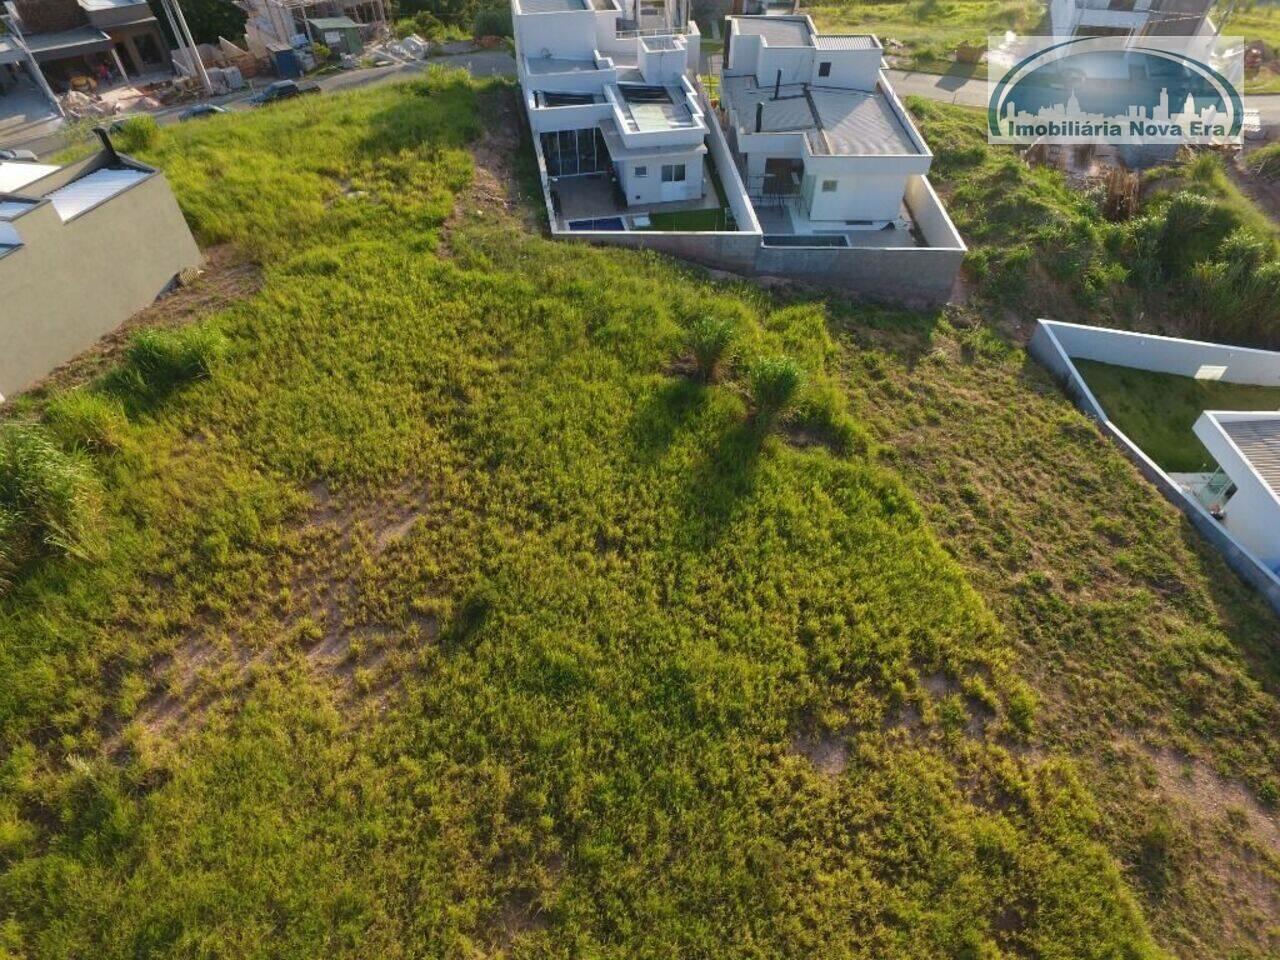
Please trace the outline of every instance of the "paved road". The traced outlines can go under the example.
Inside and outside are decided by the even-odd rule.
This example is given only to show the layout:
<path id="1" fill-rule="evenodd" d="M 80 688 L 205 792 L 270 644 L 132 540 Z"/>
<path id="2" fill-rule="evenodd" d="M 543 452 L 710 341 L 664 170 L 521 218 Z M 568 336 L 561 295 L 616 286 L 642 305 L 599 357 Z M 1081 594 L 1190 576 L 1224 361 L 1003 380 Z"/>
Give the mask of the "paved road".
<path id="1" fill-rule="evenodd" d="M 467 68 L 476 76 L 515 76 L 517 64 L 507 50 L 479 50 L 384 67 L 364 69 L 322 78 L 318 83 L 327 92 L 402 80 L 425 70 L 434 63 Z M 885 72 L 900 96 L 914 95 L 971 107 L 985 107 L 987 100 L 986 80 L 908 71 L 890 70 Z M 1246 106 L 1258 109 L 1263 125 L 1280 125 L 1280 94 L 1246 96 Z M 66 144 L 59 132 L 50 132 L 20 142 L 4 143 L 3 146 L 23 146 L 42 156 L 55 152 Z M 252 91 L 241 92 L 212 100 L 233 110 L 250 109 L 247 100 Z M 175 122 L 184 105 L 161 110 L 154 115 L 160 124 Z"/>
<path id="2" fill-rule="evenodd" d="M 894 70 L 887 70 L 886 74 L 898 95 L 902 97 L 912 95 L 973 107 L 985 107 L 987 102 L 987 80 L 983 79 L 970 79 L 956 76 Z"/>
<path id="3" fill-rule="evenodd" d="M 363 69 L 331 75 L 316 81 L 323 91 L 331 92 L 405 80 L 428 69 L 433 64 L 467 68 L 474 76 L 513 76 L 517 73 L 515 60 L 507 50 L 477 50 L 453 55 L 433 57 L 426 61 L 409 61 L 392 66 Z M 29 149 L 42 157 L 57 152 L 66 146 L 65 134 L 51 123 L 46 129 L 0 145 Z M 254 91 L 243 90 L 233 94 L 210 100 L 233 111 L 254 109 L 247 101 Z M 157 111 L 152 114 L 161 126 L 178 122 L 178 115 L 191 104 L 182 104 Z"/>
<path id="4" fill-rule="evenodd" d="M 941 75 L 919 72 L 890 70 L 885 72 L 900 96 L 914 95 L 971 107 L 985 108 L 987 102 L 987 79 L 971 79 L 950 75 Z M 1261 124 L 1269 126 L 1280 125 L 1280 94 L 1245 94 L 1245 107 L 1259 109 Z"/>

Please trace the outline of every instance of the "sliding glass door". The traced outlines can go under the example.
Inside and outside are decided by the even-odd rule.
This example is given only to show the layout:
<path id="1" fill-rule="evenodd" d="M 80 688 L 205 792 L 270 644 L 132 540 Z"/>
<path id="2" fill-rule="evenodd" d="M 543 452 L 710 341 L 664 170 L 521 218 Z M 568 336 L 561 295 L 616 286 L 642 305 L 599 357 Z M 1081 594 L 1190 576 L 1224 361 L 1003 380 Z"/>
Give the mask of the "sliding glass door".
<path id="1" fill-rule="evenodd" d="M 610 159 L 602 136 L 597 127 L 588 129 L 561 131 L 541 134 L 541 144 L 546 161 L 549 176 L 553 177 L 583 175 L 605 172 L 609 169 Z"/>

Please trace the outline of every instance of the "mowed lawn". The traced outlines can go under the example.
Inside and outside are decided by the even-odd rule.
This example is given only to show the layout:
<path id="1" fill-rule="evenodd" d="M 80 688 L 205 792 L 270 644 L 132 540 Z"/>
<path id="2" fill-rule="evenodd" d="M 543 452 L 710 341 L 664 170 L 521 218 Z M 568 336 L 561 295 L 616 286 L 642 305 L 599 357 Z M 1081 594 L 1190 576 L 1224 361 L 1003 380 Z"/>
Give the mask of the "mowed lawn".
<path id="1" fill-rule="evenodd" d="M 1191 428 L 1205 410 L 1280 410 L 1280 389 L 1193 379 L 1086 361 L 1077 364 L 1082 375 L 1107 413 L 1126 434 L 1166 470 L 1189 472 L 1215 469 L 1212 458 Z"/>
<path id="2" fill-rule="evenodd" d="M 112 428 L 78 433 L 56 391 L 22 399 L 13 415 L 49 432 L 92 475 L 96 536 L 78 556 L 40 555 L 19 568 L 0 609 L 0 952 L 19 957 L 1062 957 L 1265 956 L 1276 944 L 1266 903 L 1249 912 L 1217 881 L 1237 853 L 1256 891 L 1276 891 L 1277 859 L 1249 818 L 1276 781 L 1274 623 L 1041 375 L 998 339 L 942 320 L 721 282 L 653 255 L 548 242 L 481 197 L 471 154 L 486 118 L 510 118 L 509 89 L 434 70 L 427 79 L 166 129 L 137 152 L 163 167 L 203 244 L 229 244 L 263 265 L 263 289 L 198 325 L 214 351 L 207 376 L 159 390 L 133 356 L 122 372 L 84 387 Z M 1240 784 L 1252 806 L 1234 827 L 1170 803 L 1143 750 L 1175 750 Z M 748 384 L 754 363 L 789 356 L 805 373 L 797 409 L 775 429 L 756 417 Z M 719 384 L 690 375 L 687 330 L 708 315 L 733 322 L 735 354 Z"/>

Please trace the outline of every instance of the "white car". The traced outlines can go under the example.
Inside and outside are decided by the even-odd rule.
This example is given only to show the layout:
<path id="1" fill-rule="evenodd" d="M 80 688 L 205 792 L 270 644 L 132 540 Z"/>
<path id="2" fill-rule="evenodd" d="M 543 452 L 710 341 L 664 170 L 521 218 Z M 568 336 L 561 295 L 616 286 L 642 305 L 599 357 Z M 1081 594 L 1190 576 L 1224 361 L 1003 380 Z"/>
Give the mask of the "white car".
<path id="1" fill-rule="evenodd" d="M 0 161 L 26 161 L 33 162 L 37 160 L 36 154 L 29 150 L 21 149 L 6 149 L 0 148 Z"/>

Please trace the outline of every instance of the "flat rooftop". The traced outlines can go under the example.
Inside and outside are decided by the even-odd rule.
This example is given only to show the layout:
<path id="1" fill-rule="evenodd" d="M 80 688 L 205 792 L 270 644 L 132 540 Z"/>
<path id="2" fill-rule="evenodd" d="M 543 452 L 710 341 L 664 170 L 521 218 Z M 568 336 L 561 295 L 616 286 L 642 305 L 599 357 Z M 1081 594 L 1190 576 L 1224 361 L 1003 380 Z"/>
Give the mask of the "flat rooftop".
<path id="1" fill-rule="evenodd" d="M 525 14 L 548 13 L 559 13 L 592 10 L 610 10 L 617 9 L 616 5 L 610 0 L 519 0 L 519 12 Z"/>
<path id="2" fill-rule="evenodd" d="M 1219 421 L 1220 426 L 1267 484 L 1275 495 L 1280 496 L 1280 418 L 1273 417 L 1268 419 Z"/>
<path id="3" fill-rule="evenodd" d="M 788 17 L 778 16 L 762 16 L 758 17 L 733 17 L 738 34 L 762 37 L 769 46 L 812 46 L 814 32 L 808 18 L 803 16 Z"/>
<path id="4" fill-rule="evenodd" d="M 545 75 L 596 71 L 597 67 L 594 60 L 587 60 L 546 57 L 533 57 L 525 56 L 525 62 L 528 73 L 532 75 Z"/>
<path id="5" fill-rule="evenodd" d="M 753 76 L 723 78 L 721 91 L 737 112 L 738 121 L 745 133 L 754 133 L 757 105 L 762 106 L 760 133 L 804 133 L 814 155 L 884 156 L 924 155 L 882 90 L 861 91 L 784 84 L 774 100 L 774 86 L 759 87 Z"/>
<path id="6" fill-rule="evenodd" d="M 814 29 L 809 18 L 803 15 L 757 15 L 731 17 L 739 34 L 760 37 L 771 47 L 812 47 L 823 50 L 878 50 L 883 48 L 878 39 L 872 34 L 824 35 Z"/>
<path id="7" fill-rule="evenodd" d="M 647 132 L 691 127 L 695 125 L 692 113 L 683 100 L 683 95 L 678 96 L 665 86 L 634 84 L 618 84 L 617 88 L 629 119 L 637 132 Z"/>

